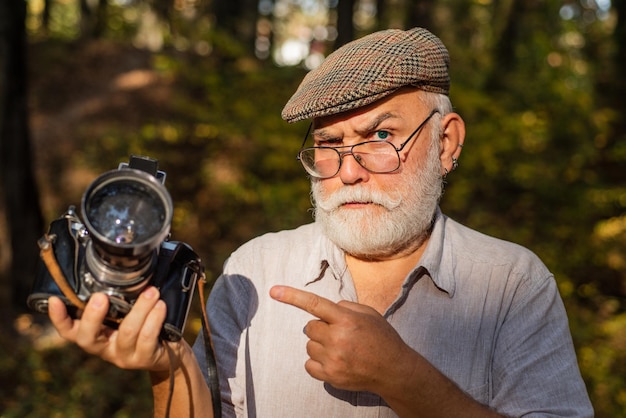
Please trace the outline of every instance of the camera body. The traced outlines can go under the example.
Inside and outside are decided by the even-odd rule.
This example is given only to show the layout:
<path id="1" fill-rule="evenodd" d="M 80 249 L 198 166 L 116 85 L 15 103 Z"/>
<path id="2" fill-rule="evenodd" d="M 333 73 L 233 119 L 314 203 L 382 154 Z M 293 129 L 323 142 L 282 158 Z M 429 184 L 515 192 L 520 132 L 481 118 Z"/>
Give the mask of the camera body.
<path id="1" fill-rule="evenodd" d="M 116 328 L 129 311 L 140 293 L 149 285 L 157 287 L 167 307 L 167 314 L 161 334 L 162 340 L 177 341 L 181 339 L 198 279 L 204 277 L 204 268 L 199 257 L 187 243 L 167 240 L 173 211 L 171 199 L 164 186 L 165 173 L 157 170 L 157 162 L 147 157 L 131 156 L 130 163 L 121 163 L 118 169 L 103 174 L 92 183 L 83 196 L 81 207 L 82 221 L 72 206 L 60 217 L 51 223 L 47 234 L 39 240 L 42 257 L 27 303 L 30 308 L 38 312 L 47 313 L 49 296 L 59 296 L 65 303 L 72 318 L 80 317 L 83 305 L 94 292 L 102 292 L 108 295 L 110 302 L 105 324 Z"/>

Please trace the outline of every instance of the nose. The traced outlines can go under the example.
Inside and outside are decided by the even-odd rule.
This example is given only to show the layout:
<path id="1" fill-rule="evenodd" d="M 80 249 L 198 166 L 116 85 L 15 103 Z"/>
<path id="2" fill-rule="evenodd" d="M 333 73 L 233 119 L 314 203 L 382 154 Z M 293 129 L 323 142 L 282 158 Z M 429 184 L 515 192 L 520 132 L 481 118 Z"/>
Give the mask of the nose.
<path id="1" fill-rule="evenodd" d="M 359 157 L 350 151 L 346 151 L 341 154 L 341 164 L 339 172 L 339 177 L 344 184 L 355 184 L 361 182 L 366 182 L 369 178 L 370 173 L 358 161 Z"/>

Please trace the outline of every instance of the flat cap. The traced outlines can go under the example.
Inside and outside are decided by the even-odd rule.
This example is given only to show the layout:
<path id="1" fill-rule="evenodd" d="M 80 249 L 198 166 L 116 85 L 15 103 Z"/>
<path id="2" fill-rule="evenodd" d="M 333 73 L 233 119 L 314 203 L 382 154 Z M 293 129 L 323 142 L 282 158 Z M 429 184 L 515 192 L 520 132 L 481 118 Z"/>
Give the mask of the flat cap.
<path id="1" fill-rule="evenodd" d="M 393 29 L 376 32 L 344 45 L 328 56 L 321 65 L 306 75 L 295 93 L 287 103 L 282 112 L 282 119 L 291 122 L 334 114 L 368 105 L 389 95 L 403 86 L 412 86 L 425 91 L 448 95 L 450 82 L 448 70 L 449 66 L 449 53 L 439 38 L 423 28 L 414 28 L 406 31 Z"/>

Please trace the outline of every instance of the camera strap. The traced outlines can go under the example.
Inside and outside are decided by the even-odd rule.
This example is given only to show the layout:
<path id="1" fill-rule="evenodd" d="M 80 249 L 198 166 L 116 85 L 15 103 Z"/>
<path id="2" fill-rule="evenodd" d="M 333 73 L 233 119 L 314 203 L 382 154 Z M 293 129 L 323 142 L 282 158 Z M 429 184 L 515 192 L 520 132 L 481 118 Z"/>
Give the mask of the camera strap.
<path id="1" fill-rule="evenodd" d="M 222 416 L 221 403 L 221 398 L 217 366 L 214 347 L 212 342 L 211 335 L 206 307 L 206 303 L 204 295 L 204 287 L 206 284 L 206 275 L 202 271 L 200 279 L 200 285 L 198 286 L 198 290 L 202 313 L 202 325 L 203 335 L 206 357 L 208 381 L 209 389 L 211 393 L 214 416 L 219 418 Z"/>
<path id="2" fill-rule="evenodd" d="M 68 281 L 57 261 L 53 248 L 53 244 L 56 237 L 54 234 L 46 234 L 38 240 L 38 245 L 40 248 L 40 256 L 54 281 L 65 297 L 72 305 L 81 310 L 84 310 L 86 306 L 86 302 L 79 298 L 75 291 Z M 107 316 L 106 319 L 114 323 L 120 323 L 123 318 L 115 318 Z"/>
<path id="3" fill-rule="evenodd" d="M 222 418 L 221 397 L 219 387 L 219 381 L 215 354 L 211 338 L 204 294 L 204 287 L 206 284 L 206 276 L 201 266 L 198 270 L 200 284 L 198 290 L 202 313 L 201 319 L 207 364 L 208 384 L 212 399 L 213 411 L 214 418 Z M 170 346 L 163 340 L 163 345 L 167 351 L 170 362 L 170 372 L 169 391 L 165 415 L 166 418 L 170 417 L 171 408 L 174 391 L 175 380 L 174 379 L 174 354 Z"/>
<path id="4" fill-rule="evenodd" d="M 216 359 L 210 331 L 204 293 L 204 286 L 206 283 L 206 278 L 205 274 L 202 270 L 199 274 L 201 283 L 198 287 L 202 313 L 202 325 L 204 343 L 207 363 L 208 385 L 211 392 L 214 416 L 220 418 L 222 414 L 221 407 L 221 399 L 219 387 L 219 382 Z M 53 279 L 65 297 L 75 306 L 80 309 L 84 309 L 86 305 L 84 301 L 80 299 L 68 282 L 59 265 L 54 253 L 53 244 L 56 237 L 54 234 L 46 234 L 37 241 L 40 248 L 40 256 Z M 173 391 L 173 380 L 170 383 L 170 398 Z M 172 399 L 169 399 L 167 409 L 169 417 L 170 400 Z M 172 352 L 167 352 L 170 357 Z"/>
<path id="5" fill-rule="evenodd" d="M 40 256 L 53 279 L 66 298 L 75 306 L 80 309 L 85 309 L 85 302 L 81 300 L 69 284 L 58 263 L 54 254 L 53 247 L 55 236 L 53 235 L 46 234 L 38 240 L 38 245 L 40 248 Z"/>

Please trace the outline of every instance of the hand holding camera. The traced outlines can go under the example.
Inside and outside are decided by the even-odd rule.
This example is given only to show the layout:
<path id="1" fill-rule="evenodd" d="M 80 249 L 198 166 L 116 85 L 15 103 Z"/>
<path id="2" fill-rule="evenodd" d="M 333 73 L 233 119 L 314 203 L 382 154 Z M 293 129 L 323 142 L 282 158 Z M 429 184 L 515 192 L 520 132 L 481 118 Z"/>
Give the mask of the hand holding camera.
<path id="1" fill-rule="evenodd" d="M 168 374 L 171 367 L 172 358 L 181 358 L 178 353 L 173 356 L 168 353 L 163 340 L 159 338 L 166 313 L 166 306 L 159 297 L 159 290 L 149 285 L 137 298 L 131 310 L 120 324 L 118 330 L 102 325 L 109 308 L 109 297 L 103 293 L 94 293 L 85 306 L 79 319 L 69 316 L 66 303 L 58 297 L 51 297 L 48 309 L 51 321 L 61 337 L 77 345 L 85 351 L 124 369 L 147 370 L 153 373 Z M 170 349 L 184 351 L 188 346 L 183 339 L 176 343 L 168 342 Z"/>
<path id="2" fill-rule="evenodd" d="M 109 296 L 108 309 L 102 322 L 116 329 L 138 299 L 141 293 L 149 287 L 156 287 L 167 309 L 165 320 L 160 335 L 163 340 L 176 341 L 181 340 L 197 280 L 203 276 L 203 267 L 199 258 L 187 243 L 168 241 L 173 210 L 171 198 L 163 184 L 166 176 L 163 171 L 159 171 L 157 161 L 146 157 L 131 156 L 129 163 L 121 163 L 119 168 L 100 175 L 88 188 L 81 201 L 82 222 L 72 206 L 64 215 L 51 223 L 48 233 L 39 241 L 42 257 L 42 262 L 27 302 L 30 307 L 38 312 L 47 313 L 49 296 L 57 296 L 64 302 L 71 318 L 79 318 L 87 302 L 94 293 L 103 293 Z"/>

